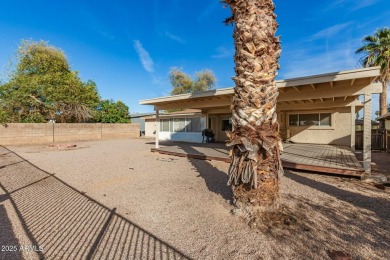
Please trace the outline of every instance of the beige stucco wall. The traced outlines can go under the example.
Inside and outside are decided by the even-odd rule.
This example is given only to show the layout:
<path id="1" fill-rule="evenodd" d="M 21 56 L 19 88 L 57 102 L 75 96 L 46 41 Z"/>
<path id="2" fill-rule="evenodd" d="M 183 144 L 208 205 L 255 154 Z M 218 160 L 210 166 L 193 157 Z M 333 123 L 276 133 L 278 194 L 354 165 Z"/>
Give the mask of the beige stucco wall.
<path id="1" fill-rule="evenodd" d="M 352 129 L 351 124 L 352 121 L 350 109 L 348 106 L 343 108 L 336 108 L 329 110 L 294 111 L 285 112 L 287 111 L 278 112 L 282 115 L 278 122 L 281 124 L 281 129 L 282 137 L 287 138 L 287 130 L 291 131 L 290 132 L 290 141 L 301 143 L 331 144 L 345 145 L 351 146 L 351 133 Z M 328 127 L 329 126 L 289 126 L 288 118 L 290 114 L 295 114 L 297 113 L 331 113 L 332 121 L 332 125 Z"/>
<path id="2" fill-rule="evenodd" d="M 155 119 L 145 119 L 145 137 L 155 137 L 156 131 L 156 124 Z"/>
<path id="3" fill-rule="evenodd" d="M 390 120 L 385 120 L 385 128 L 388 130 L 390 130 Z"/>
<path id="4" fill-rule="evenodd" d="M 226 142 L 228 138 L 225 131 L 222 130 L 222 120 L 225 120 L 231 118 L 231 115 L 227 114 L 225 115 L 221 115 L 215 116 L 215 124 L 212 128 L 213 130 L 216 134 L 216 141 L 219 142 Z"/>
<path id="5" fill-rule="evenodd" d="M 139 137 L 139 124 L 103 124 L 99 123 L 93 124 L 62 124 L 58 123 L 54 124 L 50 123 L 36 124 L 19 124 L 11 123 L 13 124 L 1 125 L 0 128 L 0 145 L 14 145 L 37 144 L 41 144 L 57 142 L 77 141 L 122 138 L 134 138 Z"/>

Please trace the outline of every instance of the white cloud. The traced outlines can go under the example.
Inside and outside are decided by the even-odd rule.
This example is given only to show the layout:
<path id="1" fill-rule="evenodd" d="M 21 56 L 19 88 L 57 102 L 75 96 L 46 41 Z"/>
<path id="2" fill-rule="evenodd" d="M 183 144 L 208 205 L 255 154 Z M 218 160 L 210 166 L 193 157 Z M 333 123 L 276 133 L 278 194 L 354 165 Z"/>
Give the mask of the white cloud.
<path id="1" fill-rule="evenodd" d="M 351 11 L 354 11 L 368 7 L 373 5 L 383 0 L 335 0 L 337 1 L 333 1 L 333 3 L 329 5 L 329 7 L 325 9 L 325 11 L 329 11 L 338 8 L 348 8 L 350 12 Z"/>
<path id="2" fill-rule="evenodd" d="M 134 47 L 136 51 L 145 70 L 149 72 L 154 72 L 154 67 L 153 65 L 154 63 L 149 54 L 143 47 L 140 41 L 138 40 L 134 40 Z"/>
<path id="3" fill-rule="evenodd" d="M 234 54 L 234 49 L 232 48 L 229 49 L 223 46 L 219 46 L 221 47 L 216 48 L 216 53 L 212 55 L 212 58 L 219 59 L 223 58 L 232 57 Z"/>
<path id="4" fill-rule="evenodd" d="M 382 0 L 358 0 L 360 1 L 355 1 L 355 5 L 352 7 L 352 11 L 359 10 L 359 9 L 363 9 L 363 8 L 371 6 L 381 1 Z"/>
<path id="5" fill-rule="evenodd" d="M 198 21 L 203 21 L 210 17 L 210 15 L 212 15 L 216 8 L 217 9 L 218 7 L 222 8 L 222 5 L 218 2 L 220 1 L 211 1 L 211 3 L 202 11 L 198 17 Z"/>
<path id="6" fill-rule="evenodd" d="M 185 44 L 185 40 L 182 38 L 167 31 L 165 32 L 165 36 L 166 36 L 172 40 L 176 41 L 182 44 Z"/>
<path id="7" fill-rule="evenodd" d="M 314 40 L 331 37 L 338 34 L 339 33 L 343 30 L 350 26 L 353 23 L 351 22 L 347 22 L 345 23 L 337 24 L 333 26 L 329 27 L 318 32 L 312 36 L 311 35 L 310 40 Z"/>
<path id="8" fill-rule="evenodd" d="M 289 62 L 283 62 L 280 75 L 283 78 L 292 78 L 338 71 L 353 69 L 358 67 L 358 58 L 354 52 L 357 48 L 358 41 L 354 39 L 351 39 L 330 47 L 326 49 L 321 46 L 311 46 L 302 44 L 302 48 L 298 48 L 295 46 L 285 46 L 284 53 L 282 57 L 283 61 L 287 61 Z M 300 42 L 295 45 L 300 45 Z"/>

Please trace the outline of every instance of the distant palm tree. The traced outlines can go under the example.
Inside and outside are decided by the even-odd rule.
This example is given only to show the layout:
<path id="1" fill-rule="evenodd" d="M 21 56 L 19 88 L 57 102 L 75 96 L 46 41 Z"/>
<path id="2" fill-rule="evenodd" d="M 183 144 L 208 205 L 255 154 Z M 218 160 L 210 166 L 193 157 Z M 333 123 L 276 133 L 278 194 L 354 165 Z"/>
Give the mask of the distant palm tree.
<path id="1" fill-rule="evenodd" d="M 232 112 L 233 132 L 228 133 L 230 141 L 232 161 L 230 166 L 228 184 L 232 185 L 235 204 L 251 216 L 263 211 L 273 211 L 278 208 L 279 198 L 279 180 L 282 169 L 280 158 L 281 145 L 276 110 L 278 91 L 275 80 L 279 66 L 278 61 L 281 51 L 279 38 L 274 36 L 278 26 L 274 12 L 275 7 L 272 0 L 226 0 L 222 2 L 230 6 L 233 17 L 226 19 L 225 24 L 235 23 L 234 38 L 236 51 L 235 56 L 235 88 L 231 106 Z"/>
<path id="2" fill-rule="evenodd" d="M 382 84 L 383 91 L 380 95 L 380 114 L 381 116 L 387 113 L 387 94 L 386 87 L 390 80 L 390 29 L 385 27 L 377 30 L 374 35 L 367 36 L 362 40 L 363 46 L 357 50 L 356 49 L 356 54 L 364 54 L 360 61 L 364 67 L 381 66 L 381 75 L 380 80 Z"/>

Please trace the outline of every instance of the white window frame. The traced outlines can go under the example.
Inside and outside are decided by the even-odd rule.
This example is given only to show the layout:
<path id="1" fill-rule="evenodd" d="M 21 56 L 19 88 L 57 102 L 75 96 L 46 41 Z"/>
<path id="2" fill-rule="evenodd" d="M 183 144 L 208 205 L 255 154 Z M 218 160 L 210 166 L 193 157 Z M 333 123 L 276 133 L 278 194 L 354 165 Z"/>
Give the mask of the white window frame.
<path id="1" fill-rule="evenodd" d="M 173 118 L 161 118 L 160 121 L 160 132 L 183 133 L 201 133 L 202 129 L 202 122 L 201 117 L 175 117 Z M 192 131 L 187 131 L 187 125 L 190 124 L 191 120 L 193 120 L 194 119 L 198 119 L 199 121 L 199 131 L 194 132 Z M 183 131 L 174 131 L 174 127 L 175 119 L 184 120 L 184 127 Z M 162 128 L 162 124 L 163 120 L 167 120 L 168 122 L 168 130 L 170 131 L 163 131 Z"/>
<path id="2" fill-rule="evenodd" d="M 333 111 L 325 110 L 321 110 L 319 111 L 312 112 L 310 111 L 299 111 L 289 112 L 286 114 L 287 128 L 301 128 L 320 129 L 324 129 L 331 130 L 335 128 L 335 116 L 336 112 L 332 110 Z M 299 120 L 299 115 L 302 114 L 318 114 L 319 121 L 320 123 L 320 114 L 330 114 L 330 125 L 326 126 L 318 125 L 306 125 L 302 126 L 300 125 L 298 126 L 290 125 L 290 115 L 298 115 L 298 122 Z"/>

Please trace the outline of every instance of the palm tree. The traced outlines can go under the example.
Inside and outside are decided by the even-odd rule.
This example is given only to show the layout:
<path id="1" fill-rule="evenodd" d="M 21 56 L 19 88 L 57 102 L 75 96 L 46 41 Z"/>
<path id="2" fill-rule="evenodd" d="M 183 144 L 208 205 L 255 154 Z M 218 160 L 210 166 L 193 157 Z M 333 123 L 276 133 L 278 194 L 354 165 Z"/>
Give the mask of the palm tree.
<path id="1" fill-rule="evenodd" d="M 275 80 L 279 66 L 278 61 L 281 51 L 279 37 L 275 37 L 275 33 L 278 26 L 274 12 L 275 7 L 272 0 L 226 0 L 221 2 L 229 5 L 233 16 L 225 20 L 226 25 L 235 22 L 234 34 L 233 34 L 236 52 L 234 57 L 236 77 L 233 78 L 235 85 L 234 95 L 231 106 L 232 112 L 233 132 L 228 133 L 229 139 L 228 145 L 232 147 L 231 152 L 232 162 L 229 169 L 229 177 L 228 184 L 232 186 L 235 205 L 251 216 L 264 211 L 273 211 L 278 208 L 279 200 L 279 179 L 283 171 L 280 158 L 280 153 L 282 148 L 276 111 L 278 92 Z"/>
<path id="2" fill-rule="evenodd" d="M 380 116 L 381 116 L 387 113 L 387 93 L 386 88 L 387 84 L 390 80 L 390 29 L 385 27 L 377 30 L 374 35 L 367 36 L 362 40 L 363 46 L 356 51 L 356 54 L 364 54 L 360 61 L 364 67 L 381 66 L 381 75 L 380 79 L 382 86 L 383 91 L 380 95 Z"/>

